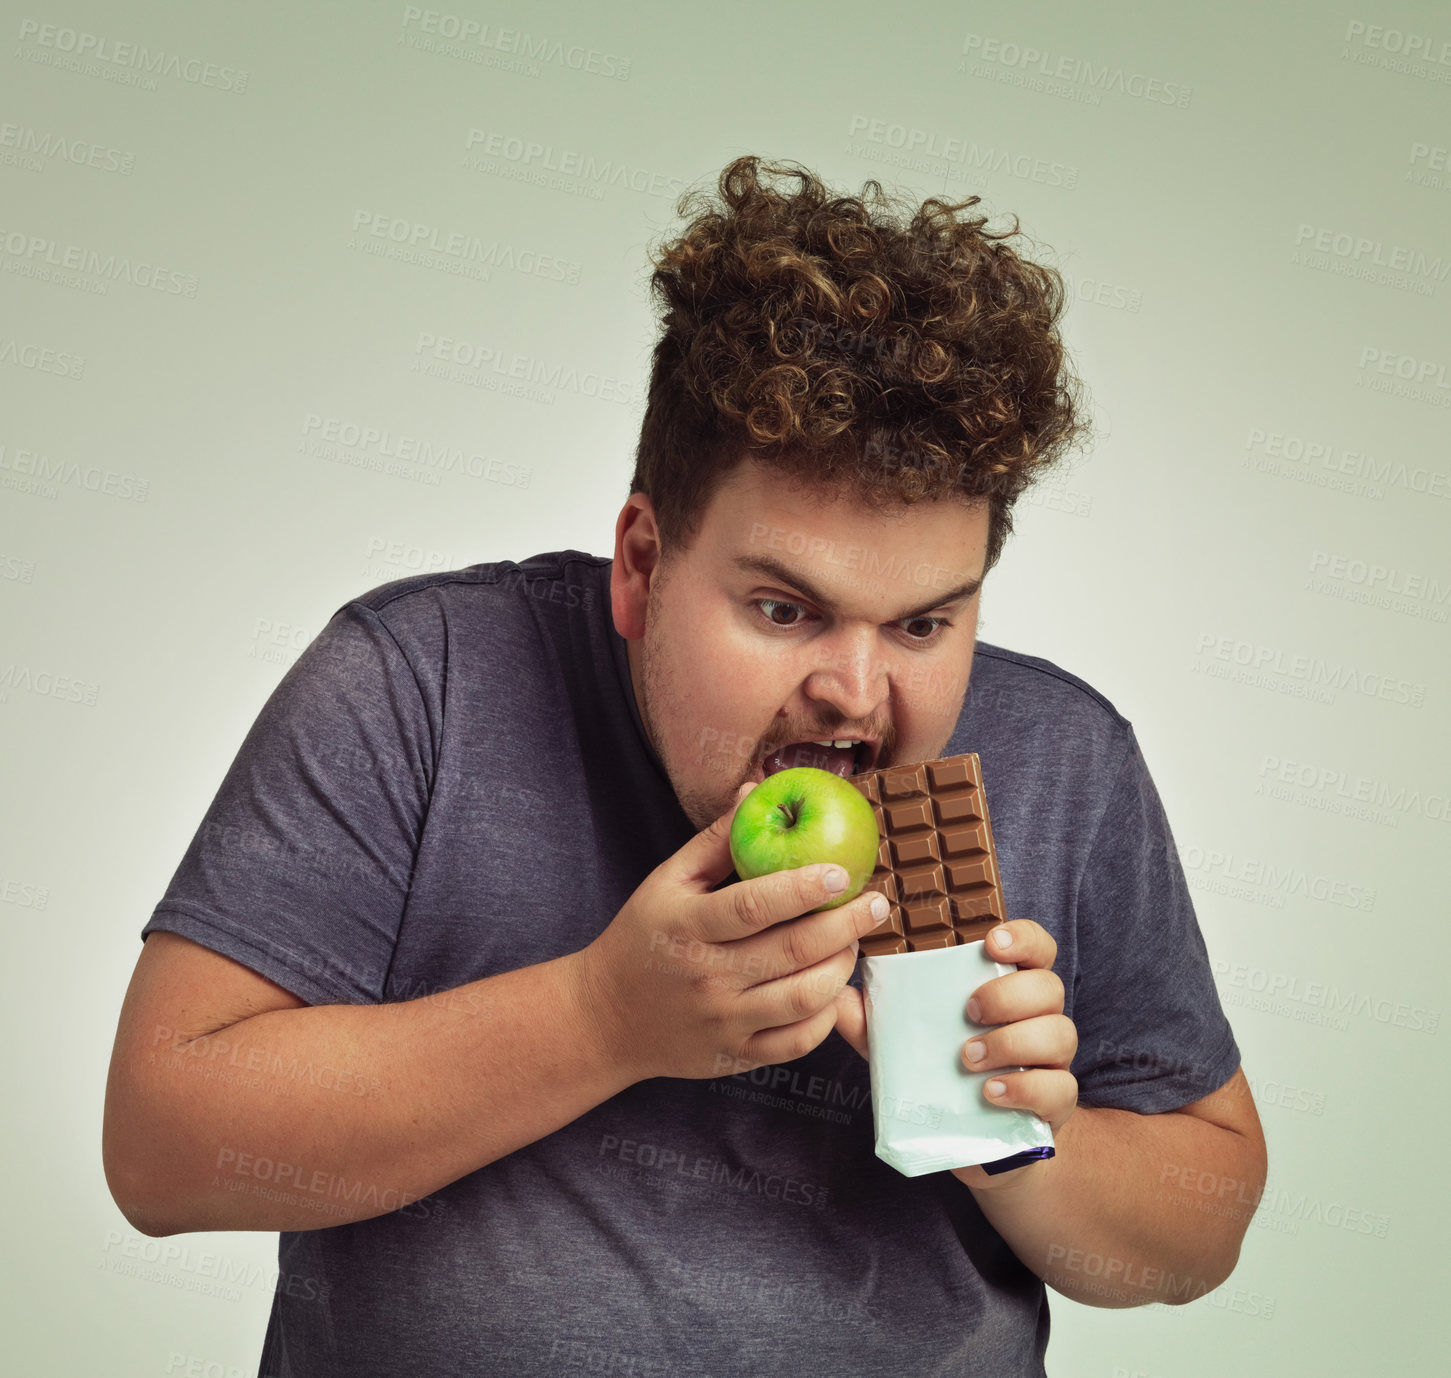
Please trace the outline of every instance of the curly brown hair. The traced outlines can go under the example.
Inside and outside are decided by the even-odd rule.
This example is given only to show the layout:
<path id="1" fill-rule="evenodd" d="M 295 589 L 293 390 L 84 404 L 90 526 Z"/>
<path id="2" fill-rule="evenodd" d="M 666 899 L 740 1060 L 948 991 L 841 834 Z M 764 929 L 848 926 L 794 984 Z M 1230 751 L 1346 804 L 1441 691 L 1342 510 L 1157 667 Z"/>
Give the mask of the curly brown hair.
<path id="1" fill-rule="evenodd" d="M 1020 257 L 1008 243 L 1020 230 L 989 231 L 985 213 L 958 218 L 982 199 L 899 201 L 870 179 L 861 197 L 836 196 L 804 166 L 742 156 L 719 175 L 719 204 L 695 190 L 678 201 L 677 215 L 697 213 L 683 232 L 652 252 L 651 290 L 663 307 L 630 492 L 650 495 L 666 553 L 688 546 L 720 480 L 748 456 L 787 478 L 893 509 L 954 495 L 990 501 L 988 569 L 996 562 L 1012 526 L 1011 507 L 1033 479 L 1087 435 L 1079 393 L 1057 326 L 1067 298 L 1058 272 Z M 788 196 L 762 179 L 762 173 L 798 182 Z"/>

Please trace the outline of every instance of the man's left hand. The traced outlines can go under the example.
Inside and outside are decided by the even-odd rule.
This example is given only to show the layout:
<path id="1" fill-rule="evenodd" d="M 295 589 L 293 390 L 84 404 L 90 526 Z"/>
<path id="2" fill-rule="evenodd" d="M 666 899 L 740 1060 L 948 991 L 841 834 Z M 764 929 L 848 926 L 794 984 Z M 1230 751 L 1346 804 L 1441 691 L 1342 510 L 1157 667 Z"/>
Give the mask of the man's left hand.
<path id="1" fill-rule="evenodd" d="M 1015 964 L 1020 969 L 989 980 L 972 992 L 966 1003 L 967 1019 L 984 1029 L 965 1042 L 960 1054 L 964 1068 L 976 1072 L 1005 1070 L 985 1082 L 984 1093 L 989 1103 L 1036 1113 L 1056 1135 L 1077 1108 L 1077 1082 L 1069 1069 L 1078 1048 L 1077 1029 L 1064 1014 L 1064 985 L 1052 969 L 1056 956 L 1056 942 L 1044 928 L 1032 920 L 1011 920 L 992 930 L 986 939 L 988 956 L 1005 964 Z M 868 1048 L 862 992 L 850 985 L 839 992 L 836 1030 L 865 1058 Z M 990 1190 L 1005 1186 L 1032 1168 L 992 1176 L 975 1166 L 952 1170 L 969 1188 Z"/>

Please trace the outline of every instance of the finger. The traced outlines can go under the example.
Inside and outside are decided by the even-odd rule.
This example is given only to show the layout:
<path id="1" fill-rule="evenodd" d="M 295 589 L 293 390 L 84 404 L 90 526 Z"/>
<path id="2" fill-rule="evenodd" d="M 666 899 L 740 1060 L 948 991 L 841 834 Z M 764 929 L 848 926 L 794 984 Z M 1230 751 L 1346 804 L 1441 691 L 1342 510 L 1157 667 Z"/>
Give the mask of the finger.
<path id="1" fill-rule="evenodd" d="M 804 1056 L 818 1046 L 830 1033 L 837 1018 L 837 1004 L 830 1000 L 822 1009 L 804 1019 L 788 1025 L 760 1030 L 747 1041 L 743 1054 L 755 1067 L 792 1061 Z"/>
<path id="2" fill-rule="evenodd" d="M 827 900 L 839 896 L 850 881 L 846 869 L 836 864 L 818 863 L 741 881 L 707 896 L 691 919 L 698 937 L 707 942 L 725 943 L 759 934 L 778 923 L 809 913 Z M 850 906 L 843 906 L 827 913 L 842 912 Z"/>
<path id="3" fill-rule="evenodd" d="M 966 1012 L 974 1023 L 987 1026 L 1004 1024 L 1043 1015 L 1063 1013 L 1065 992 L 1061 978 L 1053 971 L 1028 968 L 991 979 L 978 988 L 967 1001 Z"/>
<path id="4" fill-rule="evenodd" d="M 729 835 L 736 808 L 752 787 L 747 783 L 739 787 L 730 807 L 717 819 L 699 832 L 657 868 L 655 874 L 668 883 L 702 894 L 708 893 L 735 869 L 729 846 Z"/>
<path id="5" fill-rule="evenodd" d="M 1041 1016 L 1004 1025 L 974 1037 L 963 1046 L 961 1057 L 962 1065 L 973 1072 L 1009 1067 L 1044 1068 L 1067 1070 L 1077 1051 L 1077 1032 L 1072 1020 L 1059 1014 Z"/>
<path id="6" fill-rule="evenodd" d="M 1023 1071 L 1005 1072 L 988 1080 L 983 1087 L 985 1099 L 992 1104 L 1009 1108 L 1027 1110 L 1039 1115 L 1056 1133 L 1077 1107 L 1077 1081 L 1071 1074 L 1064 1070 L 1030 1069 Z"/>
<path id="7" fill-rule="evenodd" d="M 869 1047 L 864 998 L 861 990 L 848 984 L 837 994 L 835 1002 L 837 1011 L 835 1029 L 863 1059 L 869 1059 Z"/>
<path id="8" fill-rule="evenodd" d="M 1048 932 L 1033 920 L 1011 920 L 989 931 L 986 940 L 988 954 L 999 962 L 1016 964 L 1021 967 L 1051 968 L 1056 958 L 1057 943 Z"/>
<path id="9" fill-rule="evenodd" d="M 754 937 L 739 940 L 729 946 L 741 954 L 741 969 L 759 972 L 759 982 L 766 982 L 812 966 L 843 949 L 875 929 L 886 916 L 889 906 L 885 896 L 873 892 L 862 894 L 843 906 L 777 923 Z"/>
<path id="10" fill-rule="evenodd" d="M 752 987 L 742 993 L 737 1004 L 737 1013 L 747 1024 L 760 1030 L 792 1025 L 813 1016 L 828 1006 L 834 1005 L 837 996 L 849 981 L 855 964 L 855 954 L 848 948 L 802 970 Z"/>

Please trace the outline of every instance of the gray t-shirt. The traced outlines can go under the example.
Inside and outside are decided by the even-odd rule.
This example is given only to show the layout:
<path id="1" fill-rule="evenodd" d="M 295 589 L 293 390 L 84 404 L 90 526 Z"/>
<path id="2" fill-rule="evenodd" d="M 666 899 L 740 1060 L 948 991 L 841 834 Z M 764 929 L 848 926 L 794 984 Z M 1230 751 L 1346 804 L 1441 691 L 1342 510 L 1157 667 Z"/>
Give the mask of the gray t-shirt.
<path id="1" fill-rule="evenodd" d="M 719 1080 L 654 1079 L 636 1085 L 553 1133 L 422 1199 L 371 1220 L 280 1235 L 280 1274 L 260 1369 L 272 1378 L 571 1373 L 757 1378 L 801 1374 L 1041 1375 L 1049 1325 L 1045 1290 L 985 1221 L 968 1189 L 946 1172 L 908 1179 L 874 1157 L 867 1064 L 835 1033 L 804 1059 Z M 609 559 L 568 551 L 395 581 L 344 605 L 286 674 L 254 723 L 150 922 L 233 958 L 313 1004 L 414 999 L 583 948 L 606 926 L 646 875 L 694 832 L 640 726 L 624 646 L 610 619 Z M 944 754 L 980 753 L 1010 916 L 1034 918 L 1051 932 L 1081 1046 L 1074 1067 L 1083 1103 L 1146 1112 L 1173 1110 L 1222 1086 L 1239 1064 L 1165 817 L 1128 723 L 1093 689 L 1049 663 L 978 643 L 969 694 Z M 293 1194 L 357 1191 L 318 1163 Z M 366 1070 L 305 1069 L 298 1075 L 357 1076 L 338 1091 L 367 1095 Z"/>

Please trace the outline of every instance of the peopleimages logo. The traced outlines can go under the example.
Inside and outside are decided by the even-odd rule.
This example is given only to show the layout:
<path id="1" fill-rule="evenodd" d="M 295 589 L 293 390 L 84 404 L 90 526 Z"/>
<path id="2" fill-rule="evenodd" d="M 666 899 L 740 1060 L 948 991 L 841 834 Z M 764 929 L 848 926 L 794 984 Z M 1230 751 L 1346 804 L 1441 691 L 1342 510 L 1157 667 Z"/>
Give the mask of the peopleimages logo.
<path id="1" fill-rule="evenodd" d="M 1413 466 L 1398 460 L 1378 459 L 1368 453 L 1337 446 L 1325 440 L 1316 440 L 1255 427 L 1248 432 L 1245 447 L 1248 453 L 1241 466 L 1358 496 L 1382 500 L 1387 488 L 1399 488 L 1407 492 L 1442 499 L 1451 498 L 1451 475 L 1419 465 Z"/>
<path id="2" fill-rule="evenodd" d="M 113 253 L 103 254 L 95 250 L 14 229 L 0 228 L 0 251 L 7 270 L 14 271 L 33 268 L 60 269 L 70 273 L 92 275 L 169 295 L 195 297 L 198 285 L 197 276 Z"/>
<path id="3" fill-rule="evenodd" d="M 442 474 L 449 473 L 484 479 L 507 486 L 523 488 L 529 485 L 533 469 L 503 459 L 499 456 L 466 451 L 460 447 L 341 418 L 309 413 L 305 414 L 299 450 L 311 456 L 401 475 L 412 474 L 425 477 L 436 487 Z"/>
<path id="4" fill-rule="evenodd" d="M 1440 407 L 1451 407 L 1451 380 L 1446 362 L 1418 357 L 1367 346 L 1361 352 L 1356 385 L 1371 390 L 1424 402 Z"/>
<path id="5" fill-rule="evenodd" d="M 1407 33 L 1405 29 L 1391 29 L 1360 19 L 1351 19 L 1345 29 L 1344 42 L 1367 48 L 1391 58 L 1399 58 L 1401 63 L 1392 69 L 1404 72 L 1409 64 L 1422 65 L 1422 70 L 1414 75 L 1426 75 L 1424 64 L 1451 70 L 1451 39 L 1428 33 Z"/>
<path id="6" fill-rule="evenodd" d="M 0 703 L 8 703 L 11 689 L 85 706 L 96 706 L 99 684 L 81 680 L 46 669 L 36 670 L 29 666 L 11 661 L 0 665 Z"/>
<path id="7" fill-rule="evenodd" d="M 1300 868 L 1215 849 L 1188 846 L 1179 853 L 1186 874 L 1186 882 L 1193 888 L 1211 889 L 1231 896 L 1283 909 L 1286 897 L 1311 899 L 1354 910 L 1371 911 L 1375 904 L 1375 890 L 1337 878 L 1311 874 Z M 1223 882 L 1224 888 L 1198 882 L 1202 880 Z"/>
<path id="8" fill-rule="evenodd" d="M 1201 1208 L 1209 1202 L 1214 1207 L 1206 1212 L 1242 1219 L 1251 1211 L 1256 1211 L 1254 1222 L 1257 1228 L 1266 1228 L 1289 1234 L 1298 1234 L 1300 1223 L 1317 1223 L 1350 1232 L 1385 1238 L 1389 1224 L 1389 1215 L 1336 1201 L 1327 1201 L 1303 1191 L 1292 1192 L 1270 1185 L 1255 1189 L 1250 1182 L 1192 1164 L 1166 1163 L 1161 1166 L 1160 1185 L 1171 1184 L 1180 1204 Z"/>
<path id="9" fill-rule="evenodd" d="M 569 392 L 588 399 L 628 405 L 635 401 L 631 385 L 612 376 L 522 354 L 497 345 L 489 345 L 454 336 L 442 336 L 421 330 L 416 338 L 414 371 L 482 386 L 487 374 L 504 390 L 505 385 L 515 385 L 513 392 L 552 403 L 554 392 Z M 539 397 L 534 397 L 531 388 L 546 389 Z"/>
<path id="10" fill-rule="evenodd" d="M 399 578 L 417 574 L 464 568 L 472 562 L 468 557 L 430 549 L 375 535 L 368 540 L 366 553 L 369 563 L 364 568 L 365 578 L 376 572 L 380 577 Z"/>
<path id="11" fill-rule="evenodd" d="M 1142 291 L 1138 289 L 1090 277 L 1077 278 L 1069 272 L 1062 272 L 1064 283 L 1072 299 L 1137 314 L 1142 303 Z"/>
<path id="12" fill-rule="evenodd" d="M 50 888 L 20 881 L 0 874 L 0 902 L 22 907 L 42 910 L 47 908 L 50 894 Z"/>
<path id="13" fill-rule="evenodd" d="M 1405 172 L 1404 179 L 1408 183 L 1441 190 L 1451 190 L 1451 153 L 1450 149 L 1440 146 L 1432 146 L 1416 140 L 1411 146 L 1410 165 Z"/>
<path id="14" fill-rule="evenodd" d="M 1206 632 L 1199 635 L 1195 652 L 1199 658 L 1191 668 L 1192 672 L 1333 705 L 1337 691 L 1347 690 L 1355 694 L 1417 708 L 1424 706 L 1427 686 L 1363 669 L 1350 663 L 1291 653 L 1279 648 L 1256 644 L 1237 637 Z"/>
<path id="15" fill-rule="evenodd" d="M 1262 760 L 1259 772 L 1260 781 L 1255 793 L 1333 812 L 1345 812 L 1371 821 L 1397 823 L 1402 815 L 1413 815 L 1436 823 L 1451 822 L 1451 783 L 1439 791 L 1428 791 L 1368 776 L 1352 774 L 1339 765 L 1331 766 L 1267 755 Z"/>
<path id="16" fill-rule="evenodd" d="M 1302 223 L 1297 228 L 1291 262 L 1339 276 L 1350 277 L 1428 297 L 1435 294 L 1436 286 L 1451 273 L 1451 259 L 1445 259 L 1439 254 L 1430 257 L 1423 251 L 1346 231 Z"/>
<path id="17" fill-rule="evenodd" d="M 125 78 L 124 85 L 143 85 L 142 74 L 151 79 L 143 82 L 147 89 L 155 90 L 155 76 L 170 77 L 240 95 L 247 90 L 248 73 L 244 70 L 149 48 L 143 44 L 120 41 L 82 30 L 25 19 L 20 22 L 18 40 L 35 46 L 36 52 L 18 51 L 16 55 L 46 65 L 69 69 L 110 80 Z"/>
<path id="18" fill-rule="evenodd" d="M 758 1319 L 768 1314 L 789 1324 L 809 1316 L 840 1322 L 878 1324 L 884 1319 L 881 1305 L 845 1296 L 833 1283 L 779 1276 L 768 1269 L 752 1270 L 748 1259 L 745 1272 L 722 1267 L 720 1258 L 688 1263 L 667 1255 L 664 1259 L 664 1275 L 673 1297 L 689 1296 L 703 1298 L 710 1307 L 748 1307 L 751 1315 Z M 594 1364 L 585 1366 L 588 1373 L 619 1375 L 623 1378 L 656 1378 L 652 1369 Z M 571 1359 L 570 1367 L 581 1368 L 581 1362 Z M 676 1378 L 676 1370 L 671 1370 L 668 1378 Z"/>
<path id="19" fill-rule="evenodd" d="M 85 139 L 68 136 L 53 130 L 42 132 L 28 125 L 5 122 L 0 124 L 0 150 L 12 150 L 21 155 L 28 155 L 34 160 L 46 159 L 129 176 L 134 170 L 135 156 L 132 152 Z M 43 170 L 44 164 L 36 160 L 34 170 Z"/>
<path id="20" fill-rule="evenodd" d="M 961 48 L 963 58 L 981 65 L 997 66 L 1001 71 L 1035 77 L 1010 83 L 1037 89 L 1054 82 L 1080 87 L 1086 104 L 1100 104 L 1103 93 L 1115 93 L 1153 103 L 1185 109 L 1190 105 L 1193 87 L 1105 63 L 1096 67 L 1090 60 L 1066 55 L 1057 55 L 1030 45 L 968 32 Z M 995 72 L 974 70 L 972 74 L 1002 78 Z M 1063 94 L 1050 89 L 1049 94 Z"/>
<path id="21" fill-rule="evenodd" d="M 606 1133 L 602 1138 L 598 1152 L 599 1157 L 614 1157 L 622 1164 L 632 1165 L 626 1172 L 605 1174 L 645 1180 L 653 1186 L 677 1181 L 689 1185 L 702 1184 L 713 1190 L 725 1190 L 818 1209 L 828 1206 L 831 1194 L 828 1187 L 756 1168 L 716 1154 L 692 1155 L 689 1150 L 627 1139 Z"/>
<path id="22" fill-rule="evenodd" d="M 685 179 L 655 171 L 622 160 L 600 159 L 591 154 L 474 126 L 465 137 L 465 166 L 580 194 L 588 194 L 591 199 L 601 199 L 605 188 L 623 189 L 661 197 L 676 198 L 686 190 Z"/>
<path id="23" fill-rule="evenodd" d="M 300 1299 L 326 1301 L 330 1292 L 326 1281 L 280 1272 L 277 1267 L 252 1263 L 210 1251 L 200 1251 L 167 1239 L 147 1238 L 108 1228 L 103 1241 L 103 1266 L 110 1272 L 233 1301 L 242 1300 L 242 1288 L 260 1286 Z M 204 1378 L 219 1378 L 221 1368 L 205 1374 Z"/>
<path id="24" fill-rule="evenodd" d="M 12 337 L 0 337 L 0 364 L 7 364 L 43 373 L 55 374 L 77 380 L 82 378 L 86 361 L 86 357 Z"/>
<path id="25" fill-rule="evenodd" d="M 580 263 L 494 241 L 486 242 L 477 236 L 460 231 L 446 231 L 437 226 L 359 208 L 353 214 L 347 247 L 428 267 L 439 267 L 488 281 L 491 269 L 498 268 L 576 285 L 580 279 Z"/>
<path id="26" fill-rule="evenodd" d="M 993 146 L 981 146 L 975 141 L 952 136 L 941 137 L 935 132 L 856 114 L 850 120 L 849 135 L 862 135 L 868 143 L 899 152 L 901 156 L 890 161 L 909 170 L 946 172 L 956 180 L 967 180 L 971 169 L 980 179 L 998 172 L 1040 184 L 1075 191 L 1080 173 L 1076 166 Z M 847 152 L 886 162 L 872 149 L 848 147 Z"/>
<path id="27" fill-rule="evenodd" d="M 412 48 L 507 70 L 516 70 L 537 76 L 540 62 L 611 80 L 626 81 L 630 78 L 632 59 L 592 48 L 507 27 L 501 28 L 453 13 L 409 5 L 404 7 L 399 43 Z"/>
<path id="28" fill-rule="evenodd" d="M 145 502 L 149 494 L 149 481 L 92 464 L 84 466 L 73 460 L 53 460 L 43 452 L 13 446 L 0 438 L 0 486 L 17 488 L 54 498 L 59 486 L 68 485 L 128 501 Z M 27 477 L 13 479 L 12 475 Z"/>
<path id="29" fill-rule="evenodd" d="M 33 583 L 36 566 L 33 560 L 10 554 L 0 554 L 0 579 L 29 584 Z"/>
<path id="30" fill-rule="evenodd" d="M 1378 1023 L 1434 1035 L 1439 1030 L 1439 1010 L 1429 1010 L 1402 999 L 1394 1000 L 1352 987 L 1344 990 L 1335 984 L 1306 979 L 1302 974 L 1274 972 L 1255 966 L 1213 959 L 1212 967 L 1221 998 L 1231 1003 L 1287 1016 L 1303 1022 L 1326 1024 L 1344 1031 L 1348 1017 L 1366 1017 Z"/>
<path id="31" fill-rule="evenodd" d="M 1356 557 L 1324 551 L 1312 552 L 1305 590 L 1379 609 L 1443 624 L 1448 621 L 1447 601 L 1451 598 L 1451 588 L 1435 577 Z"/>

